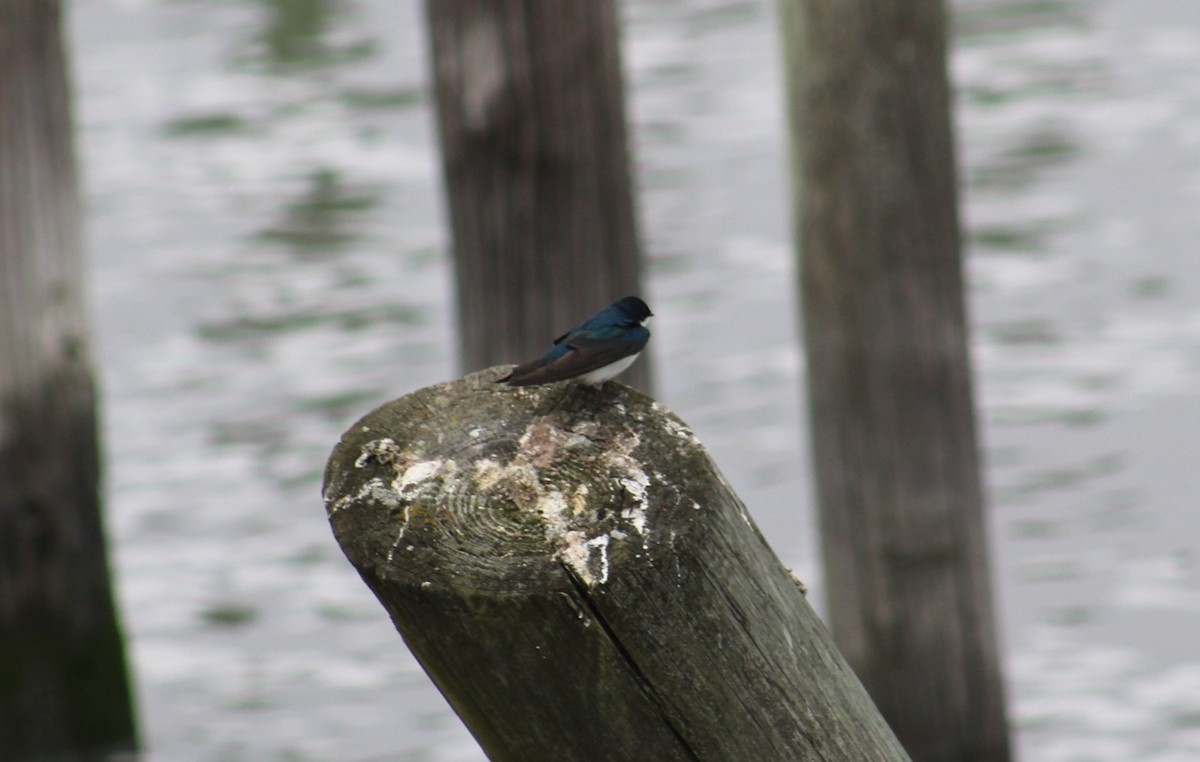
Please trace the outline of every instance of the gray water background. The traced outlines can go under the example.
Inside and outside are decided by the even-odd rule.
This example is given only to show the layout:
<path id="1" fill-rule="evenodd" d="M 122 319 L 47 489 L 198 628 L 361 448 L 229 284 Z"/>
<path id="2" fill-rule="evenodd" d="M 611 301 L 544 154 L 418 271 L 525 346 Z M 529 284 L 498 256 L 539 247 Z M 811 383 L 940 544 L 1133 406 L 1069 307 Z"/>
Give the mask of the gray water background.
<path id="1" fill-rule="evenodd" d="M 334 545 L 319 497 L 320 472 L 333 442 L 356 417 L 383 401 L 455 375 L 451 279 L 419 2 L 409 0 L 80 0 L 70 4 L 70 37 L 89 215 L 89 277 L 104 406 L 110 535 L 150 760 L 482 760 L 479 750 L 404 648 L 388 619 Z M 959 0 L 952 62 L 964 185 L 974 357 L 988 468 L 989 522 L 1014 725 L 1022 760 L 1181 762 L 1200 759 L 1200 266 L 1200 4 L 1192 0 Z M 781 61 L 773 3 L 754 0 L 633 0 L 624 4 L 625 50 L 648 269 L 646 298 L 657 314 L 652 348 L 660 399 L 693 426 L 780 554 L 821 600 L 790 254 Z"/>

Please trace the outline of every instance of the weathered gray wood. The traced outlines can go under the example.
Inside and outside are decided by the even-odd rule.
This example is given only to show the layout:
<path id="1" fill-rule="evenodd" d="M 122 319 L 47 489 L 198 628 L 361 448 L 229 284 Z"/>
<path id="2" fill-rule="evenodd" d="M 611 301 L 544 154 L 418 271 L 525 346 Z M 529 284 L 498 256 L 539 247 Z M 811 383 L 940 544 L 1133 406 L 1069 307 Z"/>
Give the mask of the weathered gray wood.
<path id="1" fill-rule="evenodd" d="M 80 212 L 58 4 L 55 0 L 0 0 L 0 605 L 0 760 L 87 759 L 104 751 L 134 746 L 134 721 L 122 641 L 111 596 L 102 528 L 95 409 L 82 290 Z"/>
<path id="2" fill-rule="evenodd" d="M 454 240 L 461 354 L 465 370 L 524 361 L 541 354 L 561 332 L 620 297 L 642 294 L 639 277 L 640 258 L 623 97 L 615 0 L 568 2 L 557 0 L 427 0 L 426 9 L 430 28 L 438 119 L 450 220 Z M 645 356 L 622 377 L 643 390 L 649 387 L 649 364 Z"/>
<path id="3" fill-rule="evenodd" d="M 941 0 L 784 0 L 797 193 L 797 220 L 812 429 L 832 632 L 847 658 L 912 756 L 924 762 L 1000 761 L 1010 757 L 989 573 L 964 312 L 955 167 L 946 66 L 946 20 Z"/>
<path id="4" fill-rule="evenodd" d="M 646 396 L 612 381 L 597 389 L 572 384 L 516 389 L 492 383 L 507 371 L 495 367 L 455 382 L 429 387 L 382 406 L 351 427 L 334 450 L 326 470 L 324 497 L 334 533 L 347 556 L 387 610 L 410 648 L 492 760 L 813 760 L 857 762 L 908 759 L 800 592 L 686 424 Z"/>

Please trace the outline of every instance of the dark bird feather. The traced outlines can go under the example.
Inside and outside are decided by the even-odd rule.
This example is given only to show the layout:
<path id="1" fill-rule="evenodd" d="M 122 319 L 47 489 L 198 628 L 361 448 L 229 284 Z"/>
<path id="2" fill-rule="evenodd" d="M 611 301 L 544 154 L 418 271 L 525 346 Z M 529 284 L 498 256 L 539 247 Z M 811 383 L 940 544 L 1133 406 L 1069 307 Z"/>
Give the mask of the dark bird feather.
<path id="1" fill-rule="evenodd" d="M 520 365 L 499 381 L 515 386 L 539 385 L 579 377 L 584 383 L 599 384 L 627 368 L 647 344 L 651 332 L 642 324 L 652 314 L 644 302 L 636 297 L 625 297 L 599 312 L 557 338 L 551 347 L 543 356 Z"/>

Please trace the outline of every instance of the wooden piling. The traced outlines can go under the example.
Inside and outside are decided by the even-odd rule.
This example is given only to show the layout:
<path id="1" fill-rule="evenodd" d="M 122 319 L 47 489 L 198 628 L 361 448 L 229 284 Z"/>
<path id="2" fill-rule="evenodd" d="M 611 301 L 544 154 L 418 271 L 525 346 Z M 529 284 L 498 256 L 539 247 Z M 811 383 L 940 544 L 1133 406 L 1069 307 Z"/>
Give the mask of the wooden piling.
<path id="1" fill-rule="evenodd" d="M 104 533 L 99 436 L 84 288 L 82 225 L 61 4 L 56 0 L 0 0 L 0 758 L 8 762 L 99 759 L 107 753 L 131 750 L 136 744 L 135 714 L 123 638 L 112 591 Z"/>
<path id="2" fill-rule="evenodd" d="M 426 0 L 434 94 L 450 231 L 453 240 L 461 362 L 465 371 L 529 359 L 547 350 L 548 339 L 620 297 L 641 294 L 641 255 L 622 77 L 619 14 L 616 0 L 565 2 L 561 0 Z M 623 376 L 631 385 L 648 391 L 651 380 L 649 357 L 644 357 Z"/>
<path id="3" fill-rule="evenodd" d="M 492 760 L 906 760 L 905 753 L 836 649 L 794 579 L 769 548 L 750 516 L 686 424 L 648 397 L 613 381 L 597 389 L 568 383 L 519 390 L 494 383 L 506 370 L 494 368 L 387 402 L 351 427 L 330 455 L 323 494 L 334 533 L 346 555 L 387 610 L 406 643 Z"/>
<path id="4" fill-rule="evenodd" d="M 924 762 L 1008 762 L 1011 758 L 995 609 L 990 578 L 978 434 L 973 403 L 946 52 L 947 17 L 944 0 L 785 0 L 781 5 L 788 64 L 796 226 L 815 475 L 831 625 L 838 643 L 910 754 Z"/>

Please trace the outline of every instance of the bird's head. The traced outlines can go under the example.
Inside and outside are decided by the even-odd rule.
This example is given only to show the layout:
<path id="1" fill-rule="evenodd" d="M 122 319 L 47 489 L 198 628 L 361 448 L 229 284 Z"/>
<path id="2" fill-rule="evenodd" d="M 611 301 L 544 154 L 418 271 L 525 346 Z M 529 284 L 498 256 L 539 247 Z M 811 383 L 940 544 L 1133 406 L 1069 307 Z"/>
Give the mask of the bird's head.
<path id="1" fill-rule="evenodd" d="M 644 301 L 635 296 L 627 296 L 614 303 L 613 307 L 629 320 L 640 324 L 653 315 L 649 308 Z"/>

